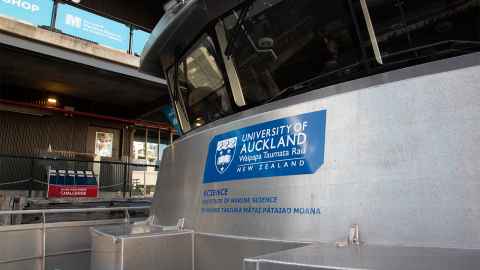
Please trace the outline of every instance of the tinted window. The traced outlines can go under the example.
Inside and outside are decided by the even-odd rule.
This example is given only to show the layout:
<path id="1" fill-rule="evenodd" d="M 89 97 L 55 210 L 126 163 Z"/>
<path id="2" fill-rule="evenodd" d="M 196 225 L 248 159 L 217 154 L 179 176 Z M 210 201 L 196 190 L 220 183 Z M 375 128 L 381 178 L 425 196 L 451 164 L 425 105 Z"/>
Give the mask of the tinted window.
<path id="1" fill-rule="evenodd" d="M 223 74 L 217 63 L 215 48 L 211 38 L 204 36 L 179 62 L 177 78 L 177 89 L 175 99 L 180 103 L 185 115 L 192 128 L 197 127 L 232 113 L 233 112 L 228 92 L 227 92 Z M 174 72 L 173 69 L 170 73 Z"/>
<path id="2" fill-rule="evenodd" d="M 477 49 L 480 32 L 479 23 L 479 6 L 478 1 L 466 0 L 421 0 L 377 0 L 375 1 L 367 1 L 381 52 L 384 59 L 384 63 L 388 65 L 406 63 L 410 61 L 423 62 L 470 52 Z"/>
<path id="3" fill-rule="evenodd" d="M 465 0 L 428 0 L 424 1 L 412 0 L 372 0 L 364 1 L 367 12 L 361 6 L 361 0 L 334 1 L 302 0 L 285 0 L 283 1 L 254 1 L 242 21 L 243 6 L 224 18 L 224 23 L 231 48 L 230 52 L 237 69 L 247 104 L 256 104 L 308 90 L 398 68 L 454 56 L 478 50 L 480 33 L 479 24 L 479 1 Z M 373 51 L 372 40 L 367 29 L 366 16 L 369 12 L 370 18 L 383 62 L 376 60 Z"/>
<path id="4" fill-rule="evenodd" d="M 241 29 L 241 33 L 235 38 L 237 23 L 241 17 L 242 8 L 225 18 L 224 22 L 226 30 L 231 42 L 236 41 L 232 46 L 232 54 L 242 85 L 247 103 L 253 104 L 265 101 L 279 95 L 284 89 L 321 75 L 322 77 L 316 79 L 316 83 L 332 83 L 345 80 L 363 74 L 362 55 L 350 7 L 346 1 L 290 0 L 285 0 L 271 6 L 263 1 L 256 1 L 250 9 Z M 364 28 L 364 22 L 356 27 Z"/>
<path id="5" fill-rule="evenodd" d="M 412 65 L 478 51 L 480 42 L 479 14 L 480 8 L 477 0 L 427 0 L 423 1 L 407 0 L 330 0 L 326 1 L 310 0 L 255 0 L 246 2 L 242 6 L 226 14 L 217 25 L 218 42 L 222 50 L 215 49 L 214 42 L 207 36 L 203 36 L 178 63 L 178 90 L 173 93 L 174 103 L 179 111 L 179 119 L 185 131 L 233 113 L 230 88 L 226 88 L 225 77 L 216 60 L 225 59 L 229 77 L 247 105 L 242 109 L 321 87 Z M 173 68 L 168 75 L 169 81 L 173 76 Z"/>

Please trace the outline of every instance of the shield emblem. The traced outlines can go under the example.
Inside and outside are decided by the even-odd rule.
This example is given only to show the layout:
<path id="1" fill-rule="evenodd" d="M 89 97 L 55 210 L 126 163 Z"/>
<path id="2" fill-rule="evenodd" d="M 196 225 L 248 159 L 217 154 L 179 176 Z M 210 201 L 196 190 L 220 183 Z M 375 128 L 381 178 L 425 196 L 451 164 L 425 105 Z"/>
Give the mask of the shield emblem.
<path id="1" fill-rule="evenodd" d="M 217 145 L 215 157 L 215 167 L 219 174 L 221 174 L 225 173 L 228 169 L 234 158 L 236 148 L 237 144 L 237 137 L 233 137 L 231 138 L 225 139 L 218 142 Z"/>

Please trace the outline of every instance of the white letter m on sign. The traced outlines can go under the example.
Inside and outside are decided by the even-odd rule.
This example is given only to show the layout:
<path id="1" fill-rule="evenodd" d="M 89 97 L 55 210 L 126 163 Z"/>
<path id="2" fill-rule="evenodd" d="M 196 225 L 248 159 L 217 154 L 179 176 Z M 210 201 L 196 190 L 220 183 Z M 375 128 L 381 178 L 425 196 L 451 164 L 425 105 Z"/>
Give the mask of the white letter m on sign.
<path id="1" fill-rule="evenodd" d="M 81 18 L 70 14 L 66 14 L 65 21 L 66 24 L 77 28 L 81 28 L 82 24 L 82 20 Z"/>

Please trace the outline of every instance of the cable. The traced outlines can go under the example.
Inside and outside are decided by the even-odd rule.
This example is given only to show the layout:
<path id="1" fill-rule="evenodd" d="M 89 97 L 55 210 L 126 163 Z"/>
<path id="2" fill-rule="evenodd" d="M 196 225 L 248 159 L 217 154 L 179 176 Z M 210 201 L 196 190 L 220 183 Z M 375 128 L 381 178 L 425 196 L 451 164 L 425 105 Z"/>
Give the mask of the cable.
<path id="1" fill-rule="evenodd" d="M 33 179 L 33 181 L 44 185 L 48 185 L 48 183 L 37 179 Z"/>
<path id="2" fill-rule="evenodd" d="M 32 180 L 31 178 L 28 179 L 15 181 L 3 183 L 0 183 L 0 186 L 12 185 L 21 183 L 28 182 Z"/>
<path id="3" fill-rule="evenodd" d="M 98 189 L 103 189 L 112 187 L 119 186 L 123 185 L 123 183 L 119 184 L 117 184 L 106 186 L 102 186 Z"/>

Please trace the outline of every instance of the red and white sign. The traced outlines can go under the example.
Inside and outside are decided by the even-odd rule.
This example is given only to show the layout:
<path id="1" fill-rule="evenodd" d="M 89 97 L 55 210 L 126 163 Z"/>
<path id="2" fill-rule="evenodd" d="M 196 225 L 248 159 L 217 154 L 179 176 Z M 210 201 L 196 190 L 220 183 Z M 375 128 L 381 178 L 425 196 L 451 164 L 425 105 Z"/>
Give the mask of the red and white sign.
<path id="1" fill-rule="evenodd" d="M 73 186 L 59 185 L 49 185 L 48 193 L 48 197 L 85 197 L 96 198 L 98 193 L 98 189 L 97 186 L 79 186 L 71 185 Z"/>

